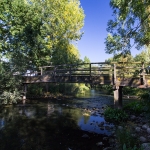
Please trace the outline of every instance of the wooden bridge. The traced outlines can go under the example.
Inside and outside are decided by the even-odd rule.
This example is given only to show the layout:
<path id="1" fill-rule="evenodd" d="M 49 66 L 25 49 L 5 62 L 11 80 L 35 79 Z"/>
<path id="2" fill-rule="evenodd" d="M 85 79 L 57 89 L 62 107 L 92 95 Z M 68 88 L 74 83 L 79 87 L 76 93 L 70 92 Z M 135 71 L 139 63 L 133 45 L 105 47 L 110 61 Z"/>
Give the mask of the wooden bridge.
<path id="1" fill-rule="evenodd" d="M 24 85 L 36 83 L 88 83 L 92 85 L 99 84 L 104 84 L 113 85 L 114 91 L 114 95 L 115 105 L 122 105 L 122 87 L 127 86 L 139 88 L 149 88 L 150 86 L 150 79 L 149 68 L 148 64 L 146 64 L 139 62 L 113 62 L 109 63 L 105 62 L 100 62 L 96 63 L 90 63 L 61 65 L 49 66 L 44 66 L 40 67 L 40 72 L 34 72 L 30 73 L 23 77 L 24 78 L 23 83 Z"/>

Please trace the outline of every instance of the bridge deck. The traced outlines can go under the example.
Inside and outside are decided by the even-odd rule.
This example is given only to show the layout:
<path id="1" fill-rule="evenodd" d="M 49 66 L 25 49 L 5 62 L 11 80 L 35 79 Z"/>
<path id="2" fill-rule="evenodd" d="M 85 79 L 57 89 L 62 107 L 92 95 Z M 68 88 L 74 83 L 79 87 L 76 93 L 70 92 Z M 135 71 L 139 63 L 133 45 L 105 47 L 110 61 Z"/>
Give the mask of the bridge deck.
<path id="1" fill-rule="evenodd" d="M 36 75 L 31 74 L 28 76 L 24 76 L 24 84 L 43 83 L 80 83 L 101 84 L 106 84 L 118 86 L 128 86 L 142 88 L 149 88 L 150 86 L 150 74 L 148 74 L 149 69 L 148 67 L 144 67 L 144 64 L 138 62 L 130 64 L 126 63 L 111 63 L 101 62 L 99 63 L 87 63 L 81 64 L 67 65 L 47 66 L 40 67 L 40 73 Z"/>

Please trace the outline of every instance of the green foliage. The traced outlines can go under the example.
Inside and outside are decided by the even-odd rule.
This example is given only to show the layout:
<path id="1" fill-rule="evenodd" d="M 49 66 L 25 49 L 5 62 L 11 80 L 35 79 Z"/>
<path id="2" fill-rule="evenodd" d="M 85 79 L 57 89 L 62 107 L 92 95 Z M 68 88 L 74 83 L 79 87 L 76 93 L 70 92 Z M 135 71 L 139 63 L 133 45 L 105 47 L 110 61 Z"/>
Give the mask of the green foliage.
<path id="1" fill-rule="evenodd" d="M 150 93 L 149 89 L 145 89 L 147 90 L 141 90 L 143 91 L 138 94 L 138 95 L 141 100 L 148 102 L 150 102 Z"/>
<path id="2" fill-rule="evenodd" d="M 107 94 L 113 94 L 113 89 L 112 85 L 101 85 L 99 86 L 101 90 Z"/>
<path id="3" fill-rule="evenodd" d="M 86 63 L 90 63 L 90 59 L 86 56 L 85 55 L 83 62 Z"/>
<path id="4" fill-rule="evenodd" d="M 20 99 L 21 101 L 22 96 L 21 98 L 21 94 L 16 88 L 16 90 L 12 92 L 4 91 L 0 96 L 0 104 L 12 104 L 17 103 Z"/>
<path id="5" fill-rule="evenodd" d="M 15 71 L 14 66 L 13 68 L 9 62 L 2 61 L 1 59 L 0 64 L 0 94 L 4 93 L 3 92 L 3 91 L 7 91 L 13 93 L 16 89 L 20 89 L 21 85 L 21 78 L 19 75 L 17 76 L 12 75 L 14 74 L 14 69 Z"/>
<path id="6" fill-rule="evenodd" d="M 124 88 L 123 86 L 123 94 L 126 95 L 136 95 L 139 89 L 125 86 Z"/>
<path id="7" fill-rule="evenodd" d="M 10 64 L 11 63 L 7 62 L 1 60 L 0 63 L 0 104 L 10 104 L 17 103 L 17 101 L 21 99 L 21 95 L 19 90 L 21 86 L 20 87 L 21 79 L 20 81 L 20 76 L 15 77 L 14 75 L 13 77 L 13 73 L 14 69 Z"/>
<path id="8" fill-rule="evenodd" d="M 83 62 L 84 63 L 90 63 L 90 59 L 86 56 L 85 55 Z M 90 67 L 89 64 L 85 64 L 84 66 L 85 68 L 89 68 Z"/>
<path id="9" fill-rule="evenodd" d="M 143 112 L 144 110 L 144 106 L 143 102 L 131 102 L 127 104 L 126 104 L 123 109 L 126 110 L 128 110 L 132 112 L 133 113 L 139 114 Z"/>
<path id="10" fill-rule="evenodd" d="M 108 59 L 104 61 L 107 62 L 133 62 L 134 60 L 133 56 L 130 54 L 123 55 L 121 54 L 116 54 L 118 55 L 114 55 L 112 58 L 108 58 Z"/>
<path id="11" fill-rule="evenodd" d="M 67 41 L 61 41 L 57 46 L 55 50 L 52 55 L 53 55 L 51 61 L 54 62 L 52 63 L 57 65 L 60 64 L 73 64 L 78 63 L 79 59 L 79 55 L 80 57 L 78 49 L 73 45 L 71 44 Z"/>
<path id="12" fill-rule="evenodd" d="M 89 87 L 88 87 L 84 84 L 78 84 L 77 88 L 75 92 L 75 94 L 83 94 L 87 91 L 89 91 Z"/>
<path id="13" fill-rule="evenodd" d="M 88 88 L 90 87 L 88 87 L 84 84 L 72 83 L 74 84 L 70 83 L 69 84 L 65 84 L 63 87 L 63 93 L 71 95 L 83 94 L 90 89 Z"/>
<path id="14" fill-rule="evenodd" d="M 80 31 L 84 24 L 84 13 L 82 8 L 81 8 L 79 0 L 43 0 L 45 1 L 37 0 L 30 0 L 32 1 L 24 0 L 2 0 L 0 3 L 0 67 L 0 95 L 6 90 L 8 95 L 12 95 L 16 88 L 20 90 L 21 76 L 12 76 L 15 74 L 25 74 L 27 70 L 36 70 L 41 65 L 49 65 L 51 60 L 55 64 L 70 63 L 74 63 L 78 62 L 79 58 L 79 52 L 76 47 L 72 43 L 75 41 L 80 40 L 82 34 Z M 42 88 L 34 88 L 29 92 L 40 95 L 43 93 Z M 58 88 L 54 87 L 55 91 L 54 92 L 58 91 Z"/>
<path id="15" fill-rule="evenodd" d="M 79 32 L 83 26 L 84 14 L 82 9 L 80 6 L 79 0 L 70 0 L 72 1 L 64 0 L 47 0 L 43 1 L 39 0 L 30 0 L 32 1 L 24 0 L 6 0 L 0 2 L 0 18 L 0 33 L 1 31 L 0 38 L 1 39 L 0 46 L 0 50 L 12 63 L 12 64 L 16 66 L 18 70 L 25 70 L 29 68 L 39 67 L 41 65 L 46 65 L 50 63 L 53 53 L 55 58 L 55 51 L 62 51 L 61 54 L 66 55 L 70 57 L 71 54 L 66 53 L 65 49 L 69 50 L 75 49 L 70 43 L 73 41 L 79 40 L 83 34 Z M 63 42 L 67 44 L 63 44 L 63 48 L 60 47 Z M 69 45 L 72 48 L 68 48 L 68 44 Z"/>
<path id="16" fill-rule="evenodd" d="M 124 111 L 120 109 L 114 109 L 109 107 L 105 110 L 104 115 L 105 119 L 106 119 L 110 121 L 115 123 L 119 123 L 123 122 L 127 120 L 128 116 L 125 112 L 126 111 Z"/>
<path id="17" fill-rule="evenodd" d="M 149 119 L 150 117 L 149 118 L 150 114 L 150 93 L 149 89 L 145 89 L 147 90 L 143 90 L 143 92 L 139 94 L 139 98 L 142 100 L 143 104 L 143 111 L 145 111 Z"/>
<path id="18" fill-rule="evenodd" d="M 28 89 L 27 96 L 36 95 L 40 96 L 44 96 L 44 92 L 45 93 L 49 95 L 57 95 L 61 94 L 70 95 L 82 94 L 89 90 L 89 87 L 84 84 L 73 83 L 69 83 L 63 84 L 64 83 L 60 84 L 38 84 L 38 86 L 34 84 L 32 84 L 28 85 Z"/>
<path id="19" fill-rule="evenodd" d="M 33 95 L 40 96 L 38 95 L 43 95 L 43 87 L 39 84 L 29 84 L 27 88 L 28 89 L 27 92 L 27 96 L 28 96 L 31 95 L 29 96 Z"/>
<path id="20" fill-rule="evenodd" d="M 110 5 L 113 10 L 113 14 L 114 18 L 113 20 L 109 20 L 107 30 L 109 34 L 108 35 L 105 42 L 106 46 L 106 53 L 117 55 L 124 55 L 129 54 L 131 53 L 130 49 L 132 48 L 132 45 L 134 39 L 134 44 L 136 44 L 136 48 L 139 49 L 144 45 L 149 45 L 150 43 L 150 35 L 149 37 L 150 31 L 150 21 L 149 17 L 150 9 L 149 11 L 150 1 L 146 0 L 146 1 L 139 0 L 135 1 L 127 0 L 110 0 Z"/>
<path id="21" fill-rule="evenodd" d="M 132 136 L 133 132 L 132 134 L 132 128 L 128 126 L 127 127 L 123 127 L 123 129 L 118 129 L 117 132 L 117 140 L 119 144 L 119 149 L 124 150 L 142 150 L 139 145 L 138 139 L 137 138 Z"/>
<path id="22" fill-rule="evenodd" d="M 150 61 L 150 46 L 146 46 L 144 50 L 142 50 L 142 52 L 138 54 L 134 57 L 134 61 L 139 61 L 140 62 L 149 63 Z M 149 65 L 147 64 L 147 66 L 145 66 L 145 69 L 146 73 L 149 73 L 149 67 L 146 67 Z"/>

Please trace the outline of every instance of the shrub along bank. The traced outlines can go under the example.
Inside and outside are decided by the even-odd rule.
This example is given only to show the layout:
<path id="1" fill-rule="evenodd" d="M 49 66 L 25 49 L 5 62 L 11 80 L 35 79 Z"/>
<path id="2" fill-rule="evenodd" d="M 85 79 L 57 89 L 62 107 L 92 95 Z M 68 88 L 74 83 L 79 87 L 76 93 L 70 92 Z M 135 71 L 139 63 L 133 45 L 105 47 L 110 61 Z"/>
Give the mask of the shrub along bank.
<path id="1" fill-rule="evenodd" d="M 28 90 L 27 95 L 29 97 L 35 95 L 35 96 L 39 96 L 44 98 L 45 97 L 51 97 L 55 96 L 64 95 L 76 96 L 78 94 L 84 94 L 85 92 L 90 90 L 90 86 L 88 85 L 76 83 L 68 83 L 64 84 L 36 84 L 32 85 L 32 84 L 28 86 Z"/>
<path id="2" fill-rule="evenodd" d="M 148 127 L 150 124 L 150 102 L 149 95 L 146 91 L 145 93 L 141 94 L 141 100 L 139 100 L 132 102 L 126 104 L 123 108 L 124 109 L 116 109 L 109 107 L 107 107 L 104 113 L 104 116 L 106 120 L 113 123 L 117 126 L 116 131 L 116 138 L 117 144 L 116 148 L 120 150 L 143 150 L 143 148 L 141 146 L 144 140 L 147 140 L 147 134 L 146 132 L 142 132 L 140 128 L 138 126 L 137 122 L 141 123 L 139 125 L 142 124 L 142 120 L 140 121 L 142 115 L 144 123 L 145 121 Z"/>

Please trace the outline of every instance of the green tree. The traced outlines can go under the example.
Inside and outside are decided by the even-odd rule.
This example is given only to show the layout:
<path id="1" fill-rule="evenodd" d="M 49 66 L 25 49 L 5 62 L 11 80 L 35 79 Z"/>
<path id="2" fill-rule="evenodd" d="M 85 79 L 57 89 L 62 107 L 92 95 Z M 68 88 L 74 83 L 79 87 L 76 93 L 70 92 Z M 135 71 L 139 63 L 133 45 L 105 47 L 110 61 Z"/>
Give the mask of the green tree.
<path id="1" fill-rule="evenodd" d="M 70 43 L 66 40 L 62 41 L 60 41 L 53 53 L 52 56 L 52 57 L 51 61 L 55 64 L 74 64 L 79 62 L 79 59 L 80 55 L 78 50 L 74 45 Z"/>
<path id="2" fill-rule="evenodd" d="M 90 63 L 90 59 L 86 56 L 85 55 L 83 62 L 83 63 L 88 63 L 86 64 L 84 66 L 85 68 L 89 68 L 90 66 L 91 65 L 87 64 Z"/>
<path id="3" fill-rule="evenodd" d="M 16 86 L 19 90 L 20 86 L 20 77 L 17 77 L 17 79 L 14 75 L 13 69 L 10 64 L 11 63 L 7 62 L 1 60 L 0 63 L 0 94 L 5 90 L 12 92 L 16 89 Z"/>
<path id="4" fill-rule="evenodd" d="M 150 62 L 150 47 L 146 47 L 145 50 L 144 50 L 139 54 L 137 54 L 134 58 L 135 61 L 146 62 L 146 63 Z"/>
<path id="5" fill-rule="evenodd" d="M 106 53 L 112 54 L 112 53 L 116 55 L 117 54 L 123 55 L 130 54 L 130 49 L 132 48 L 133 44 L 132 44 L 134 39 L 134 45 L 135 43 L 137 49 L 140 49 L 143 45 L 147 45 L 147 47 L 150 43 L 150 1 L 148 0 L 136 0 L 136 2 L 132 0 L 110 0 L 110 5 L 113 10 L 114 20 L 109 20 L 108 25 L 107 31 L 109 32 L 105 42 L 106 46 Z"/>
<path id="6" fill-rule="evenodd" d="M 1 7 L 0 10 L 1 14 L 0 17 L 0 25 L 1 33 L 0 35 L 1 51 L 16 67 L 22 69 L 35 66 L 46 65 L 50 61 L 58 47 L 61 41 L 67 41 L 69 42 L 80 39 L 82 34 L 80 31 L 83 25 L 84 15 L 82 8 L 80 6 L 79 0 L 70 0 L 72 1 L 64 0 L 47 0 L 43 1 L 39 0 L 19 0 L 21 1 L 15 0 L 4 0 L 0 2 Z M 18 67 L 18 61 L 21 62 Z"/>
<path id="7" fill-rule="evenodd" d="M 83 10 L 80 6 L 79 0 L 43 0 L 45 1 L 37 0 L 2 0 L 0 3 L 0 56 L 4 58 L 7 61 L 1 61 L 0 68 L 1 66 L 1 70 L 0 77 L 1 75 L 0 83 L 0 87 L 2 94 L 4 90 L 10 91 L 14 91 L 17 86 L 18 89 L 21 82 L 16 82 L 15 78 L 13 75 L 17 73 L 25 73 L 29 69 L 35 69 L 42 65 L 48 65 L 52 61 L 55 63 L 72 63 L 78 60 L 79 56 L 79 53 L 77 49 L 72 43 L 77 40 L 80 40 L 82 34 L 80 31 L 84 24 L 84 14 Z"/>
<path id="8" fill-rule="evenodd" d="M 83 62 L 86 63 L 90 63 L 90 59 L 86 56 L 85 55 Z"/>
<path id="9" fill-rule="evenodd" d="M 130 54 L 126 54 L 125 56 L 121 55 L 115 55 L 111 58 L 109 58 L 106 60 L 104 61 L 107 62 L 133 62 L 133 60 L 134 60 L 132 55 Z"/>
<path id="10" fill-rule="evenodd" d="M 18 76 L 14 76 L 13 68 L 10 64 L 10 63 L 5 61 L 1 59 L 0 60 L 0 104 L 8 104 L 17 103 L 17 101 L 21 99 L 21 92 L 20 94 L 21 88 L 21 78 Z"/>

